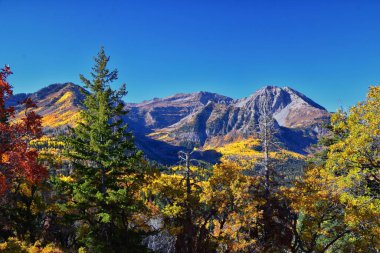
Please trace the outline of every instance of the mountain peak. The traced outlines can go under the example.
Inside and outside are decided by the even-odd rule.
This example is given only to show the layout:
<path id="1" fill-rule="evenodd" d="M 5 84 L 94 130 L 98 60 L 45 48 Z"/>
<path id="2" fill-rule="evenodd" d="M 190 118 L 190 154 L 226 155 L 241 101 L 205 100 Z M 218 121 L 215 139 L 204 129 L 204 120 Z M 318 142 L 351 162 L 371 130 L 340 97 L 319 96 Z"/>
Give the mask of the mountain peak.
<path id="1" fill-rule="evenodd" d="M 170 145 L 178 146 L 187 141 L 193 141 L 202 145 L 213 145 L 219 143 L 234 141 L 238 138 L 252 137 L 257 126 L 264 96 L 269 103 L 273 116 L 284 133 L 283 141 L 292 146 L 293 151 L 304 152 L 310 143 L 315 143 L 318 130 L 316 126 L 329 117 L 328 111 L 301 93 L 289 87 L 283 87 L 268 85 L 258 90 L 246 98 L 236 100 L 216 93 L 202 91 L 191 93 L 180 93 L 163 98 L 157 98 L 139 103 L 126 104 L 129 112 L 124 120 L 129 124 L 129 128 L 136 136 L 136 140 L 143 148 L 145 140 L 163 143 Z M 52 84 L 31 94 L 17 94 L 8 101 L 8 105 L 17 105 L 17 101 L 30 97 L 38 104 L 37 113 L 43 116 L 43 125 L 47 131 L 77 123 L 84 96 L 82 92 L 86 92 L 83 88 L 71 82 Z M 308 140 L 303 142 L 302 146 L 294 146 L 294 138 L 288 133 L 297 132 L 299 138 L 303 137 L 302 131 L 306 131 Z M 16 109 L 21 116 L 21 107 L 16 107 Z"/>
<path id="2" fill-rule="evenodd" d="M 260 116 L 260 114 L 263 104 L 263 99 L 267 99 L 271 112 L 279 127 L 290 136 L 294 132 L 300 133 L 305 130 L 310 138 L 304 141 L 303 146 L 296 146 L 290 139 L 288 143 L 293 149 L 293 151 L 304 152 L 310 143 L 314 141 L 319 129 L 315 127 L 329 117 L 328 112 L 304 95 L 288 87 L 281 87 L 269 85 L 260 89 L 248 97 L 227 103 L 216 103 L 210 99 L 196 110 L 191 113 L 174 124 L 158 130 L 154 130 L 150 136 L 158 140 L 164 140 L 174 145 L 180 145 L 185 141 L 190 141 L 196 143 L 201 146 L 206 145 L 219 145 L 220 143 L 232 141 L 239 138 L 245 138 L 254 136 Z M 198 97 L 208 97 L 214 95 L 211 93 L 194 93 Z"/>
<path id="3" fill-rule="evenodd" d="M 18 105 L 21 101 L 28 97 L 37 103 L 37 107 L 36 112 L 43 117 L 42 124 L 46 130 L 53 128 L 63 127 L 67 125 L 75 124 L 84 98 L 83 92 L 83 88 L 71 82 L 65 83 L 55 83 L 41 89 L 34 93 L 28 94 L 17 94 L 11 97 L 7 104 L 9 106 L 15 106 L 17 111 L 21 108 Z"/>
<path id="4" fill-rule="evenodd" d="M 236 106 L 242 108 L 246 108 L 252 111 L 258 111 L 262 104 L 264 97 L 267 99 L 272 113 L 280 126 L 294 128 L 310 125 L 320 118 L 325 118 L 329 115 L 325 108 L 321 106 L 303 94 L 287 86 L 283 87 L 268 85 L 258 90 L 250 96 L 237 101 Z"/>
<path id="5" fill-rule="evenodd" d="M 153 107 L 151 106 L 157 107 L 182 106 L 197 107 L 197 105 L 204 105 L 208 103 L 208 101 L 212 101 L 216 103 L 223 103 L 227 104 L 232 102 L 233 100 L 232 98 L 215 93 L 202 91 L 191 93 L 179 93 L 163 98 L 155 98 L 151 100 L 146 100 L 140 103 L 129 104 L 130 107 Z"/>
<path id="6" fill-rule="evenodd" d="M 297 101 L 299 103 L 304 103 L 309 105 L 309 106 L 317 108 L 321 110 L 326 110 L 326 109 L 309 98 L 305 95 L 299 92 L 288 86 L 283 87 L 268 85 L 258 90 L 248 97 L 238 100 L 238 104 L 241 106 L 245 106 L 248 103 L 252 103 L 252 100 L 263 99 L 260 97 L 265 96 L 269 101 L 275 103 L 271 106 L 275 106 L 276 102 L 282 102 L 289 103 L 293 101 Z"/>
<path id="7" fill-rule="evenodd" d="M 150 100 L 144 101 L 140 103 L 130 104 L 127 105 L 134 115 L 138 115 L 138 117 L 133 116 L 128 119 L 131 127 L 141 128 L 144 126 L 148 132 L 152 129 L 167 127 L 176 123 L 185 117 L 205 106 L 210 102 L 213 102 L 219 104 L 229 104 L 233 102 L 233 99 L 225 96 L 210 92 L 200 91 L 201 92 L 187 93 L 180 93 L 164 98 L 157 98 Z"/>
<path id="8" fill-rule="evenodd" d="M 209 92 L 202 91 L 194 93 L 193 93 L 196 98 L 203 104 L 207 104 L 210 102 L 218 103 L 223 104 L 229 104 L 234 101 L 233 100 L 232 98 L 215 93 Z"/>
<path id="9" fill-rule="evenodd" d="M 281 87 L 273 85 L 267 85 L 263 87 L 256 92 L 265 91 L 276 91 L 282 89 Z"/>

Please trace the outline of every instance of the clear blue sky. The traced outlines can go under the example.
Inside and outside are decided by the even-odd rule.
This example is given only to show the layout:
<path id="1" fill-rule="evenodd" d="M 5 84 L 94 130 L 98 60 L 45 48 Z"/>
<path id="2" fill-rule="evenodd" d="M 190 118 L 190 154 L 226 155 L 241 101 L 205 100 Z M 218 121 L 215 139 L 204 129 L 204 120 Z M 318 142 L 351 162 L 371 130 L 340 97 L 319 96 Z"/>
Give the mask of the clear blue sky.
<path id="1" fill-rule="evenodd" d="M 301 0 L 295 1 L 277 0 L 248 1 L 175 0 L 171 1 L 161 0 L 127 0 L 123 1 L 109 0 L 0 0 L 1 22 L 0 64 L 10 64 L 15 74 L 10 80 L 16 92 L 32 92 L 49 84 L 70 81 L 79 83 L 79 73 L 87 75 L 93 63 L 92 58 L 103 44 L 111 59 L 112 66 L 120 70 L 120 82 L 126 82 L 129 92 L 126 100 L 130 103 L 152 98 L 167 96 L 178 92 L 211 91 L 237 98 L 244 97 L 265 85 L 289 86 L 302 92 L 330 110 L 334 110 L 341 106 L 347 107 L 364 98 L 370 84 L 380 84 L 380 1 L 320 0 Z"/>

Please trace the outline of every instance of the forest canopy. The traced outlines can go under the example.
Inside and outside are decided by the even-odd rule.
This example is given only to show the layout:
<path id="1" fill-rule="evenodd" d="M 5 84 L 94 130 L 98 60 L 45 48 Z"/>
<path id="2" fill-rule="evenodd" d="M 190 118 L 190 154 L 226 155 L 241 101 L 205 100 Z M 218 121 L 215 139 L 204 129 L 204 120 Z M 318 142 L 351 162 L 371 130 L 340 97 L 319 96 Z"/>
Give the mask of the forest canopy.
<path id="1" fill-rule="evenodd" d="M 84 100 L 76 124 L 54 135 L 44 132 L 36 103 L 30 98 L 24 99 L 17 109 L 22 108 L 22 117 L 16 119 L 15 108 L 6 104 L 12 95 L 12 87 L 7 80 L 12 73 L 9 67 L 5 65 L 0 74 L 0 252 L 73 252 L 89 253 L 104 252 L 176 252 L 180 253 L 225 252 L 281 252 L 304 253 L 341 252 L 380 252 L 380 86 L 370 86 L 366 99 L 346 111 L 340 110 L 331 114 L 317 145 L 308 156 L 286 151 L 278 142 L 278 125 L 266 99 L 260 102 L 259 118 L 254 128 L 256 132 L 247 138 L 219 148 L 224 155 L 213 165 L 197 155 L 199 143 L 189 141 L 178 153 L 178 163 L 170 167 L 148 159 L 136 145 L 134 137 L 123 117 L 127 114 L 124 99 L 127 94 L 125 83 L 115 89 L 119 71 L 107 68 L 110 58 L 101 47 L 88 78 L 81 74 Z M 150 148 L 160 152 L 152 141 Z"/>

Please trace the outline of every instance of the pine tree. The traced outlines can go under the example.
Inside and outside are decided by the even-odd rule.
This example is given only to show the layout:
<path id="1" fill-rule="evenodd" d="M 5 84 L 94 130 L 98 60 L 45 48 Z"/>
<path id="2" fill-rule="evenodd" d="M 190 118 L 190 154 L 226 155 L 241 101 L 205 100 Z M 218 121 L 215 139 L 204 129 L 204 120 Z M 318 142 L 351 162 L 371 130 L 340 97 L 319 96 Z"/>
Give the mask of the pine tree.
<path id="1" fill-rule="evenodd" d="M 64 138 L 67 156 L 71 162 L 73 172 L 70 179 L 65 180 L 71 188 L 69 192 L 71 200 L 65 205 L 72 219 L 80 224 L 76 235 L 80 243 L 91 252 L 127 252 L 136 252 L 140 250 L 138 233 L 132 228 L 138 225 L 132 218 L 136 213 L 142 209 L 142 205 L 137 196 L 139 188 L 143 179 L 143 174 L 141 153 L 135 148 L 132 136 L 127 130 L 127 126 L 122 119 L 126 113 L 122 99 L 127 94 L 125 84 L 120 89 L 116 91 L 111 88 L 110 84 L 118 78 L 117 70 L 110 71 L 107 67 L 110 58 L 106 56 L 102 47 L 95 60 L 91 81 L 82 75 L 80 76 L 85 88 L 89 91 L 84 101 L 84 108 L 81 112 L 81 120 L 75 128 L 71 129 L 71 136 Z"/>

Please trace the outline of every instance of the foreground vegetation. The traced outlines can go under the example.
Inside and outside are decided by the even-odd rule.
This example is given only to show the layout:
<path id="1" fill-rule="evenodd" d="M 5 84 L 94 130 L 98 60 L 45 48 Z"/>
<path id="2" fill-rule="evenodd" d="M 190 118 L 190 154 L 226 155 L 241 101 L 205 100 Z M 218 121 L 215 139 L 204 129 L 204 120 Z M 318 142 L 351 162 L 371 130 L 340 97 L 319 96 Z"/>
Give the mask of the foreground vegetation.
<path id="1" fill-rule="evenodd" d="M 102 48 L 97 57 L 90 80 L 81 75 L 84 86 L 88 91 L 78 125 L 56 139 L 43 136 L 41 124 L 42 120 L 33 110 L 37 106 L 29 99 L 24 100 L 25 116 L 19 121 L 14 122 L 14 109 L 5 107 L 5 101 L 13 92 L 6 78 L 12 73 L 7 66 L 1 72 L 0 89 L 0 252 L 149 252 L 153 250 L 164 252 L 316 252 L 379 252 L 380 244 L 380 87 L 371 87 L 366 101 L 359 103 L 348 112 L 339 111 L 332 115 L 328 134 L 321 139 L 319 151 L 310 157 L 304 158 L 281 150 L 276 144 L 274 123 L 266 101 L 263 101 L 258 135 L 253 138 L 221 148 L 224 155 L 220 163 L 214 166 L 192 159 L 192 146 L 179 153 L 180 166 L 163 168 L 144 159 L 143 154 L 134 147 L 133 138 L 122 119 L 125 113 L 122 98 L 126 95 L 125 84 L 118 90 L 113 90 L 110 84 L 117 79 L 117 71 L 111 71 L 106 67 L 109 60 Z M 232 149 L 237 149 L 242 156 L 235 156 Z M 261 150 L 250 150 L 251 143 Z"/>

